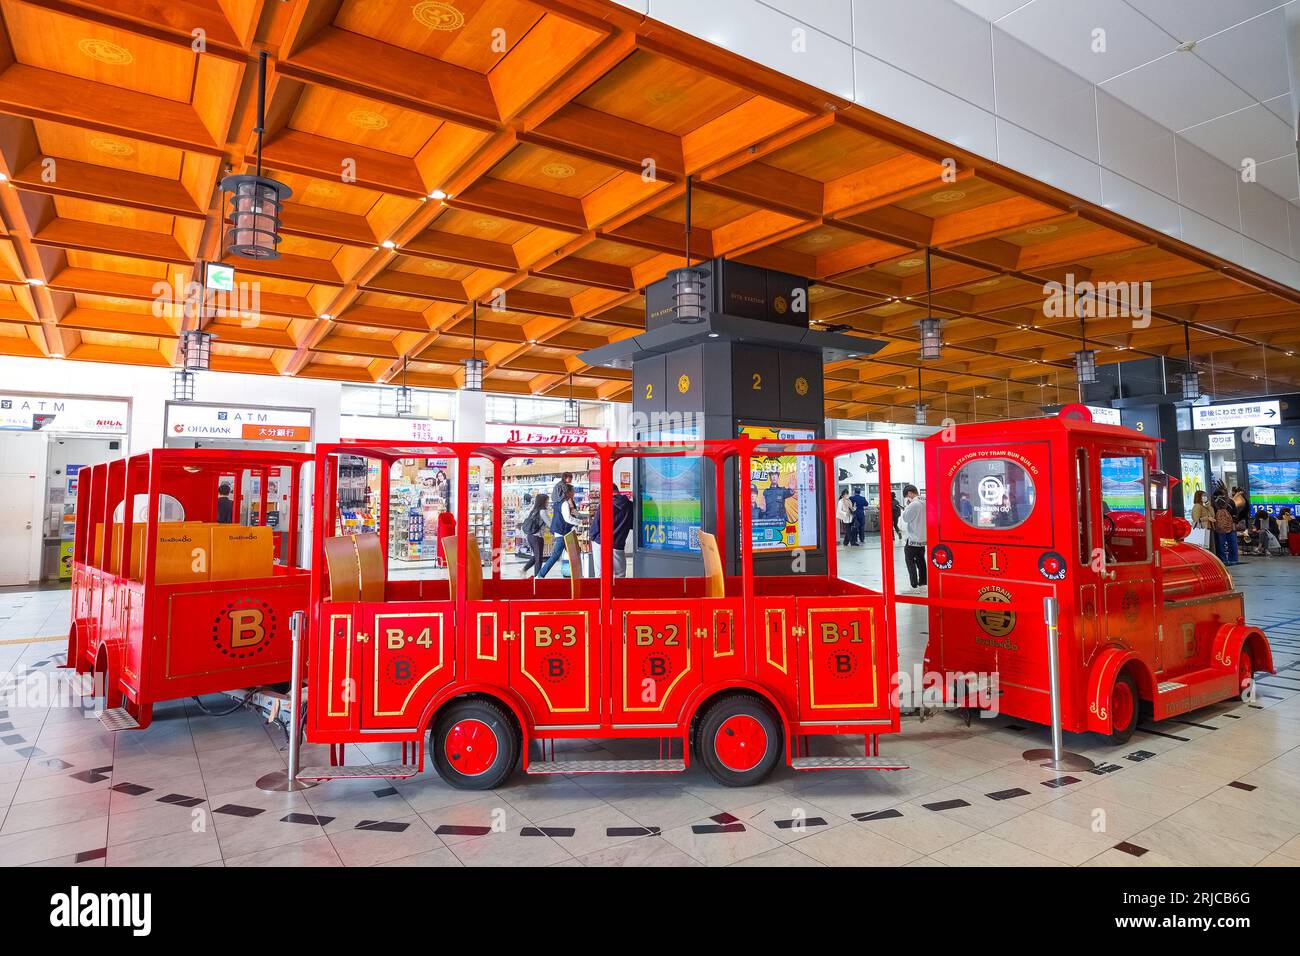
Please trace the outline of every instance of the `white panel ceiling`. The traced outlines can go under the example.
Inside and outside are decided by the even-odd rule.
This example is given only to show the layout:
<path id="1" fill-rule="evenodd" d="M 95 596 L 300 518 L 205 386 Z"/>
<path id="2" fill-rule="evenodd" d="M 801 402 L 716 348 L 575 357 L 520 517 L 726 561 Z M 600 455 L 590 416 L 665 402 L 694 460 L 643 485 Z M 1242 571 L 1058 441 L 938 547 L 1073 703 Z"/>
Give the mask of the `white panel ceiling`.
<path id="1" fill-rule="evenodd" d="M 1289 200 L 1296 199 L 1296 150 L 1291 102 L 1284 7 L 1297 0 L 970 0 L 956 2 L 995 23 L 997 27 L 1097 85 L 1106 92 L 1187 139 L 1236 170 L 1247 157 L 1261 164 L 1276 160 L 1258 181 L 1271 191 Z M 1093 52 L 1095 30 L 1105 29 L 1105 53 Z M 1178 48 L 1195 40 L 1190 51 Z"/>

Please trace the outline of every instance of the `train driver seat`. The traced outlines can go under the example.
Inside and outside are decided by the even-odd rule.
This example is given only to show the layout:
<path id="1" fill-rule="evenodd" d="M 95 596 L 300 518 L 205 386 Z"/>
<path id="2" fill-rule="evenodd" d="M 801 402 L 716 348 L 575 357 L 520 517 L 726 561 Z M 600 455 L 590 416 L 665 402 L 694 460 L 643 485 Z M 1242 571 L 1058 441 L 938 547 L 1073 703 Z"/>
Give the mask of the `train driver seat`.
<path id="1" fill-rule="evenodd" d="M 483 594 L 482 565 L 477 538 L 472 534 L 467 537 L 467 600 L 472 601 L 482 600 Z M 455 599 L 457 584 L 457 556 L 456 535 L 450 535 L 440 539 L 446 559 L 449 577 L 450 599 Z"/>
<path id="2" fill-rule="evenodd" d="M 325 554 L 330 583 L 330 601 L 338 603 L 365 601 L 383 601 L 385 597 L 385 567 L 379 535 L 375 533 L 330 537 L 325 540 Z"/>
<path id="3" fill-rule="evenodd" d="M 705 598 L 720 598 L 726 596 L 726 585 L 722 562 L 715 534 L 697 530 L 705 572 Z"/>

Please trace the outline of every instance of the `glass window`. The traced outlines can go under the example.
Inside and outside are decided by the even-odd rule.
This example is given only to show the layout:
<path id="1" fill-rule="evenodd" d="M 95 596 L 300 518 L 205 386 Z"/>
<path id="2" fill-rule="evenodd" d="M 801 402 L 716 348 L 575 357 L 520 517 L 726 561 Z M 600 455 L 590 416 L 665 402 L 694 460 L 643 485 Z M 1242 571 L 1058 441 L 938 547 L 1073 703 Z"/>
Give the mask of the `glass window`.
<path id="1" fill-rule="evenodd" d="M 1092 549 L 1092 536 L 1090 522 L 1091 514 L 1088 475 L 1088 456 L 1085 450 L 1079 449 L 1076 454 L 1076 505 L 1079 524 L 1078 550 L 1080 565 L 1091 565 Z"/>
<path id="2" fill-rule="evenodd" d="M 1011 459 L 996 458 L 970 461 L 958 470 L 951 484 L 951 499 L 954 510 L 967 526 L 979 529 L 1000 528 L 1007 529 L 1017 527 L 1027 520 L 1033 511 L 1036 499 L 1035 484 L 1026 469 Z"/>

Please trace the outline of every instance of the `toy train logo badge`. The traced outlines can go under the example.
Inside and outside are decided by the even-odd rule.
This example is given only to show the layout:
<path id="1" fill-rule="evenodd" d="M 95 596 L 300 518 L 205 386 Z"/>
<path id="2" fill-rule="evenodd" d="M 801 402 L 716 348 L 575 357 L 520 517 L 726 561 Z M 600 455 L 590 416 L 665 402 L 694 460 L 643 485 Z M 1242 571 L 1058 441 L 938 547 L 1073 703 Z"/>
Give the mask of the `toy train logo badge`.
<path id="1" fill-rule="evenodd" d="M 225 656 L 238 659 L 248 659 L 262 653 L 273 640 L 277 631 L 277 619 L 274 609 L 266 602 L 253 599 L 241 599 L 227 603 L 218 613 L 211 626 L 211 637 L 216 648 Z"/>

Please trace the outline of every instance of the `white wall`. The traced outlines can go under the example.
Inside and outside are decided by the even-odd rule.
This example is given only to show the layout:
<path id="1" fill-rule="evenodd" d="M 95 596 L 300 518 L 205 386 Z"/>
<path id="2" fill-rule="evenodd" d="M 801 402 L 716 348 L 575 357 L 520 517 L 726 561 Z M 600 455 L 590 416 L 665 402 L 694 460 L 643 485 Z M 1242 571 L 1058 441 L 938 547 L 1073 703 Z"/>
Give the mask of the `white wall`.
<path id="1" fill-rule="evenodd" d="M 173 370 L 60 360 L 0 357 L 0 390 L 123 398 L 131 400 L 129 452 L 135 454 L 162 446 L 165 404 L 171 397 Z M 342 383 L 298 378 L 200 371 L 197 376 L 195 401 L 309 408 L 315 409 L 315 442 L 338 441 Z"/>

